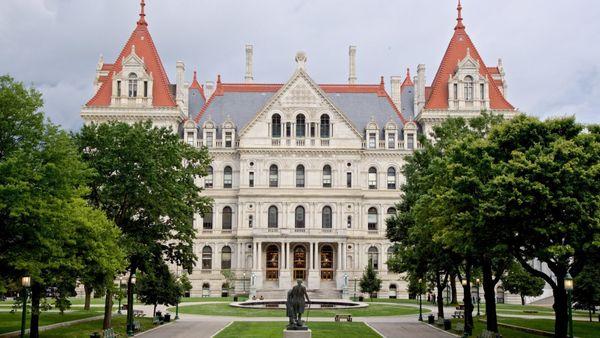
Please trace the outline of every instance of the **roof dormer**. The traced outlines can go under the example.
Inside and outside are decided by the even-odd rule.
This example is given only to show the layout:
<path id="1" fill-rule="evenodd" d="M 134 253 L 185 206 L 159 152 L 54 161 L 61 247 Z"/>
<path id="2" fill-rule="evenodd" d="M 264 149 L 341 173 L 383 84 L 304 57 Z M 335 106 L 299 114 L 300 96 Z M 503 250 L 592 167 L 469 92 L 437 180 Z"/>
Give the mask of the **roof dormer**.
<path id="1" fill-rule="evenodd" d="M 467 48 L 466 56 L 458 62 L 455 73 L 449 76 L 448 87 L 449 94 L 448 99 L 448 106 L 450 110 L 484 110 L 489 109 L 489 82 L 486 76 L 482 75 L 481 66 L 480 62 L 471 56 L 470 48 Z"/>
<path id="2" fill-rule="evenodd" d="M 152 91 L 154 83 L 152 75 L 147 70 L 144 60 L 136 54 L 135 45 L 132 45 L 130 54 L 122 60 L 122 66 L 121 71 L 117 72 L 113 77 L 113 81 L 112 106 L 127 106 L 150 107 L 152 104 Z"/>

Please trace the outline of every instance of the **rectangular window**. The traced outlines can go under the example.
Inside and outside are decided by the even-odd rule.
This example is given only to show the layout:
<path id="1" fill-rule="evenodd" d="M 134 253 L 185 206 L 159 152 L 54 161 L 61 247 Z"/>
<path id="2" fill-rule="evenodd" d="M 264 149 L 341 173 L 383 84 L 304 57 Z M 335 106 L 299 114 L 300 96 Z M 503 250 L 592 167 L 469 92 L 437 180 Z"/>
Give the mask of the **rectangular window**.
<path id="1" fill-rule="evenodd" d="M 254 187 L 254 172 L 249 172 L 249 187 Z"/>
<path id="2" fill-rule="evenodd" d="M 188 132 L 187 135 L 187 143 L 192 146 L 194 146 L 194 133 L 192 132 Z"/>
<path id="3" fill-rule="evenodd" d="M 253 215 L 250 215 L 248 219 L 248 224 L 249 228 L 252 228 L 253 226 Z"/>
<path id="4" fill-rule="evenodd" d="M 351 188 L 352 186 L 352 174 L 351 172 L 347 172 L 346 179 L 347 183 L 346 181 L 347 188 Z"/>
<path id="5" fill-rule="evenodd" d="M 485 87 L 483 83 L 481 84 L 480 85 L 480 99 L 483 100 L 485 99 Z"/>
<path id="6" fill-rule="evenodd" d="M 410 150 L 414 149 L 414 134 L 410 133 L 408 134 L 407 135 L 407 149 L 411 149 Z"/>
<path id="7" fill-rule="evenodd" d="M 121 81 L 117 81 L 117 90 L 116 95 L 117 97 L 121 97 Z"/>
<path id="8" fill-rule="evenodd" d="M 286 137 L 291 137 L 291 124 L 290 122 L 286 122 Z"/>
<path id="9" fill-rule="evenodd" d="M 206 143 L 206 147 L 211 148 L 212 148 L 213 144 L 213 133 L 211 132 L 207 132 L 206 135 L 206 140 L 205 138 Z"/>
<path id="10" fill-rule="evenodd" d="M 316 127 L 314 122 L 311 122 L 310 125 L 310 137 L 315 137 L 315 131 Z"/>
<path id="11" fill-rule="evenodd" d="M 230 132 L 226 132 L 225 135 L 225 147 L 230 148 L 232 147 L 232 133 Z"/>
<path id="12" fill-rule="evenodd" d="M 453 91 L 455 101 L 456 100 L 458 99 L 458 84 L 455 83 L 453 86 L 453 90 L 454 89 Z"/>
<path id="13" fill-rule="evenodd" d="M 395 137 L 395 133 L 388 133 L 388 149 L 395 149 L 395 142 L 396 144 Z"/>
<path id="14" fill-rule="evenodd" d="M 369 136 L 369 148 L 371 149 L 375 149 L 376 147 L 376 133 L 370 133 Z"/>
<path id="15" fill-rule="evenodd" d="M 144 97 L 148 97 L 148 81 L 144 81 L 143 89 L 144 91 Z"/>

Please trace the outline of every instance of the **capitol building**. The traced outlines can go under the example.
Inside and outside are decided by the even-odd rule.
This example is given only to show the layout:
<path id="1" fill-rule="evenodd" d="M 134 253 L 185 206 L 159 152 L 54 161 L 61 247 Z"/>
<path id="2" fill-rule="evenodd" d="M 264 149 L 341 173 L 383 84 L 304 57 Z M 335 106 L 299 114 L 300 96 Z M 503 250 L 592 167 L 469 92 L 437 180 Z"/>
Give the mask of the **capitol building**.
<path id="1" fill-rule="evenodd" d="M 336 298 L 352 296 L 366 267 L 371 264 L 383 281 L 378 297 L 407 298 L 407 282 L 399 275 L 389 271 L 386 263 L 394 245 L 386 239 L 386 218 L 396 213 L 395 205 L 401 199 L 402 169 L 406 158 L 420 147 L 418 135 L 429 135 L 433 127 L 449 117 L 475 117 L 485 110 L 509 118 L 519 113 L 508 101 L 504 67 L 500 59 L 494 66 L 487 66 L 466 31 L 459 4 L 456 24 L 448 22 L 448 31 L 438 32 L 451 38 L 432 81 L 426 79 L 426 65 L 420 64 L 413 69 L 397 71 L 403 76 L 390 76 L 388 85 L 384 77 L 374 83 L 360 83 L 356 77 L 355 46 L 349 46 L 348 78 L 336 84 L 316 83 L 310 75 L 310 55 L 300 52 L 289 57 L 296 70 L 291 74 L 281 74 L 282 83 L 258 83 L 253 76 L 253 45 L 245 45 L 245 71 L 235 83 L 220 78 L 200 84 L 195 73 L 187 72 L 184 62 L 177 62 L 174 83 L 169 79 L 149 30 L 142 1 L 141 11 L 134 29 L 114 63 L 108 63 L 101 57 L 97 65 L 94 96 L 82 107 L 81 116 L 86 124 L 116 120 L 130 123 L 150 120 L 157 126 L 169 127 L 191 146 L 207 148 L 213 160 L 208 175 L 196 181 L 214 201 L 211 212 L 195 215 L 194 223 L 197 233 L 194 250 L 199 260 L 191 276 L 193 296 L 218 296 L 228 287 L 222 271 L 228 270 L 235 276 L 234 291 L 270 298 L 281 298 L 297 279 L 303 279 L 310 293 L 319 298 Z M 244 60 L 241 47 L 240 62 Z"/>

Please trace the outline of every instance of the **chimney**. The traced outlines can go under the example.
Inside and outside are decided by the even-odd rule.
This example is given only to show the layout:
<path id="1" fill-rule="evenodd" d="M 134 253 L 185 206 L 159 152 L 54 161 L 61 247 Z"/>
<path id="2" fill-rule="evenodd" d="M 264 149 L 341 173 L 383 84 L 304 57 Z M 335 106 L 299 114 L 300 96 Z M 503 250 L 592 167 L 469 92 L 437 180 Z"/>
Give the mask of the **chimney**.
<path id="1" fill-rule="evenodd" d="M 186 96 L 187 88 L 185 82 L 185 65 L 183 61 L 177 61 L 176 64 L 176 102 L 185 113 L 187 113 L 187 108 Z"/>
<path id="2" fill-rule="evenodd" d="M 355 84 L 357 80 L 356 73 L 356 46 L 349 46 L 349 76 L 348 80 L 349 84 Z"/>
<path id="3" fill-rule="evenodd" d="M 402 77 L 400 76 L 392 76 L 391 79 L 391 99 L 398 109 L 401 109 L 401 87 Z"/>
<path id="4" fill-rule="evenodd" d="M 424 64 L 419 64 L 418 66 L 416 79 L 415 86 L 416 97 L 415 104 L 415 114 L 419 114 L 422 109 L 425 105 L 425 81 L 426 81 L 425 77 L 425 73 L 426 69 Z"/>
<path id="5" fill-rule="evenodd" d="M 245 83 L 252 83 L 254 78 L 253 77 L 253 45 L 247 45 L 245 46 L 246 58 L 246 63 L 245 68 L 246 66 L 245 77 Z"/>
<path id="6" fill-rule="evenodd" d="M 207 100 L 211 97 L 215 90 L 215 85 L 214 81 L 207 81 L 205 85 L 204 86 L 204 90 L 205 96 Z"/>

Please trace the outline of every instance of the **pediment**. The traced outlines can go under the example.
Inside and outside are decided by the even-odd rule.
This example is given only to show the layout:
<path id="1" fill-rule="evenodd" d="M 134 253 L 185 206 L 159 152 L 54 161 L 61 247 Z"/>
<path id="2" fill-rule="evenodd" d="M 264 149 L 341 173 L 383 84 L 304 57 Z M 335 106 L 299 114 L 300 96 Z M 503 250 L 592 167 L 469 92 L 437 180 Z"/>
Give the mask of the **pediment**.
<path id="1" fill-rule="evenodd" d="M 319 94 L 304 77 L 298 76 L 290 83 L 288 88 L 284 91 L 278 99 L 278 104 L 283 108 L 319 107 L 324 105 L 324 100 Z"/>

